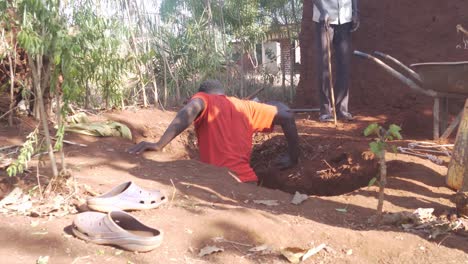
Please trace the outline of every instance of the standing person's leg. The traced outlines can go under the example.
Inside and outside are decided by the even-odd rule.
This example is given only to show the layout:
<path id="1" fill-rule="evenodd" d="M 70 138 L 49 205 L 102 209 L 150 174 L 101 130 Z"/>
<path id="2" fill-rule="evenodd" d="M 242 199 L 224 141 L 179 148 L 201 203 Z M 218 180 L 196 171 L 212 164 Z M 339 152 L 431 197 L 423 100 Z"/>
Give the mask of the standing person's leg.
<path id="1" fill-rule="evenodd" d="M 319 23 L 314 22 L 315 28 L 315 53 L 317 81 L 319 95 L 320 113 L 320 121 L 333 121 L 333 119 L 331 107 L 331 103 L 329 87 L 330 77 L 328 69 L 328 63 L 327 36 L 326 38 L 327 31 L 323 22 Z M 333 39 L 333 32 L 328 32 L 330 35 L 330 39 Z"/>
<path id="2" fill-rule="evenodd" d="M 345 24 L 333 26 L 335 31 L 333 44 L 335 52 L 336 78 L 335 92 L 336 100 L 336 105 L 337 113 L 338 117 L 350 120 L 352 119 L 352 115 L 350 114 L 348 109 L 349 93 L 349 85 L 350 79 L 352 47 L 351 46 L 351 33 L 352 23 L 347 23 Z"/>

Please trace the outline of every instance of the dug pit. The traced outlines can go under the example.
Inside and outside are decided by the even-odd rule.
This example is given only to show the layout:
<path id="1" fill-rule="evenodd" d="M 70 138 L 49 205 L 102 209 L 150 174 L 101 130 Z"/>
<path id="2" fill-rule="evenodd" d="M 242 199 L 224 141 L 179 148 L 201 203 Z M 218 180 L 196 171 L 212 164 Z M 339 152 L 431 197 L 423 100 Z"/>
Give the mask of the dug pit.
<path id="1" fill-rule="evenodd" d="M 274 167 L 274 161 L 277 156 L 287 150 L 284 137 L 280 136 L 274 136 L 264 141 L 260 139 L 256 141 L 252 155 L 251 164 L 258 176 L 263 187 L 282 190 L 291 193 L 299 192 L 311 195 L 328 196 L 340 195 L 351 192 L 362 187 L 367 186 L 372 178 L 376 177 L 378 170 L 378 164 L 373 154 L 368 149 L 368 141 L 342 141 L 334 139 L 302 138 L 300 146 L 301 150 L 301 157 L 298 165 L 290 169 L 281 171 Z"/>

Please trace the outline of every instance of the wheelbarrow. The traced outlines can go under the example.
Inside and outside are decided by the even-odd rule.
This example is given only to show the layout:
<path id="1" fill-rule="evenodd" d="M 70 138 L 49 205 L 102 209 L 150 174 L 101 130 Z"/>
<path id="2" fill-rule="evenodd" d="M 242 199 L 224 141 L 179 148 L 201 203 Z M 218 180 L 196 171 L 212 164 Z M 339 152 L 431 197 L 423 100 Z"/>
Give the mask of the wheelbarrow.
<path id="1" fill-rule="evenodd" d="M 384 53 L 376 51 L 375 55 L 381 58 L 376 57 L 360 51 L 354 51 L 355 55 L 368 59 L 380 66 L 394 77 L 401 81 L 414 91 L 434 98 L 433 115 L 433 139 L 448 138 L 460 121 L 462 112 L 448 125 L 448 99 L 453 98 L 464 99 L 468 98 L 468 61 L 454 62 L 434 62 L 413 64 L 409 67 L 393 57 Z M 398 66 L 399 71 L 390 66 L 381 59 L 385 59 Z"/>

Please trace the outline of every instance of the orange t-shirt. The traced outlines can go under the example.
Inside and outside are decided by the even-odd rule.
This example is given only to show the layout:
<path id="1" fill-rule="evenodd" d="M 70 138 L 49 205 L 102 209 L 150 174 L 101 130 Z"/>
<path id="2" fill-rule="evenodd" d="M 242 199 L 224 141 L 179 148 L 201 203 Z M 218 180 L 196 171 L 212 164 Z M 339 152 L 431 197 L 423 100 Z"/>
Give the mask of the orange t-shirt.
<path id="1" fill-rule="evenodd" d="M 217 166 L 226 167 L 236 173 L 240 180 L 243 182 L 258 181 L 257 177 L 250 165 L 250 157 L 252 150 L 252 137 L 254 132 L 270 132 L 273 128 L 273 121 L 278 109 L 274 106 L 236 98 L 223 95 L 216 95 L 199 92 L 192 97 L 192 99 L 198 98 L 203 100 L 205 107 L 194 123 L 197 135 L 201 162 L 208 163 Z"/>

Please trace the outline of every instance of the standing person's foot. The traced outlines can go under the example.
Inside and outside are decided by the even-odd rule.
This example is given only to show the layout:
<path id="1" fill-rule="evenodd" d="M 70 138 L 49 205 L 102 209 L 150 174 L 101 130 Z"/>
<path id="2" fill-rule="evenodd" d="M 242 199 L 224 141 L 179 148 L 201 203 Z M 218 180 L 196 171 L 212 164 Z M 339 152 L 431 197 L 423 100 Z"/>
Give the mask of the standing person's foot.
<path id="1" fill-rule="evenodd" d="M 339 116 L 337 117 L 346 121 L 353 121 L 354 119 L 354 118 L 351 113 L 347 112 L 342 112 L 344 113 L 340 113 L 336 116 Z"/>
<path id="2" fill-rule="evenodd" d="M 319 117 L 319 121 L 322 122 L 333 122 L 334 120 L 333 116 L 330 114 L 321 114 Z"/>

